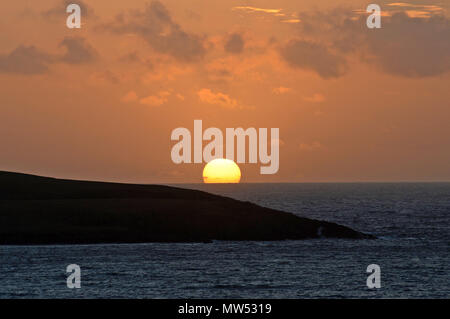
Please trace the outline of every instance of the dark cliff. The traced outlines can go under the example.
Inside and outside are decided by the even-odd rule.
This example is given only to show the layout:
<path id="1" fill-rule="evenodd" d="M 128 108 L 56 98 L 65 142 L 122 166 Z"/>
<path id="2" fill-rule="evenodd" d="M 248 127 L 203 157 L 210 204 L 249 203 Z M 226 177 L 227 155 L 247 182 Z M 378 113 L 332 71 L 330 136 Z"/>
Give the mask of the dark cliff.
<path id="1" fill-rule="evenodd" d="M 0 244 L 39 244 L 102 243 L 159 242 L 178 242 L 224 240 L 271 240 L 300 239 L 324 237 L 358 239 L 374 237 L 337 224 L 298 217 L 293 214 L 262 207 L 257 205 L 199 191 L 159 185 L 142 185 L 96 182 L 65 180 L 16 173 L 0 172 Z"/>

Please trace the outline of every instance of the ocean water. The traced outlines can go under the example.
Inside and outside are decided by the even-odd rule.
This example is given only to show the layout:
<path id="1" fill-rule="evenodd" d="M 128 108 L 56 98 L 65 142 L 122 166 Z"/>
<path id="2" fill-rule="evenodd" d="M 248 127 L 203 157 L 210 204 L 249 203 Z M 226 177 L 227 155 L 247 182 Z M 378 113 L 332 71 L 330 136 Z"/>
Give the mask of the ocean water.
<path id="1" fill-rule="evenodd" d="M 336 222 L 379 237 L 375 240 L 318 239 L 298 241 L 261 242 L 224 242 L 202 243 L 79 245 L 27 246 L 0 246 L 0 298 L 387 298 L 450 298 L 450 183 L 360 183 L 350 184 L 294 184 L 176 185 L 182 187 L 199 189 L 291 212 L 302 216 Z M 81 268 L 81 289 L 68 289 L 66 285 L 66 266 L 77 263 Z M 381 269 L 381 289 L 369 289 L 366 285 L 367 274 L 366 269 L 369 264 L 378 264 Z"/>

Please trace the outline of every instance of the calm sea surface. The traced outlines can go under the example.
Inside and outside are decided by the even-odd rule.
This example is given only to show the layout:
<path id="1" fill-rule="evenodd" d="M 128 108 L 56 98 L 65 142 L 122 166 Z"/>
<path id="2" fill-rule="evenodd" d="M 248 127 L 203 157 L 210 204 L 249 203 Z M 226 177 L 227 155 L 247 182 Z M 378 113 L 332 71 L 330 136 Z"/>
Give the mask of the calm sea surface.
<path id="1" fill-rule="evenodd" d="M 388 298 L 450 298 L 450 183 L 413 183 L 391 184 L 374 183 L 370 184 L 250 184 L 228 185 L 176 185 L 182 187 L 199 189 L 291 212 L 302 216 L 336 222 L 378 236 L 377 240 L 353 240 L 325 239 L 271 242 L 216 242 L 208 244 L 139 244 L 40 246 L 0 246 L 0 298 L 320 298 Z M 67 289 L 65 268 L 70 264 L 78 264 L 81 268 L 81 289 Z M 378 264 L 381 268 L 381 289 L 371 289 L 366 286 L 368 264 Z"/>

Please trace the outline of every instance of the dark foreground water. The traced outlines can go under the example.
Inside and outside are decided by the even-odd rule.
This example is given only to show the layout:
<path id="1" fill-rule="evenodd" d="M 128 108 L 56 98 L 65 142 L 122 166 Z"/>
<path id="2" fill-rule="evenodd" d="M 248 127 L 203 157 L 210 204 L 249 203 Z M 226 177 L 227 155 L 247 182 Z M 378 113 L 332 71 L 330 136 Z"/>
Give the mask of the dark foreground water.
<path id="1" fill-rule="evenodd" d="M 142 244 L 43 246 L 0 246 L 0 298 L 313 298 L 320 297 L 333 298 L 386 297 L 415 298 L 450 298 L 450 183 L 409 184 L 251 184 L 229 185 L 180 185 L 184 187 L 200 189 L 295 213 L 302 216 L 337 222 L 379 236 L 378 240 L 339 240 L 322 239 L 298 241 L 264 242 L 216 242 L 209 244 Z M 66 266 L 77 263 L 81 268 L 81 289 L 68 289 L 66 285 Z M 378 264 L 381 268 L 381 289 L 368 289 L 366 267 L 370 264 Z"/>

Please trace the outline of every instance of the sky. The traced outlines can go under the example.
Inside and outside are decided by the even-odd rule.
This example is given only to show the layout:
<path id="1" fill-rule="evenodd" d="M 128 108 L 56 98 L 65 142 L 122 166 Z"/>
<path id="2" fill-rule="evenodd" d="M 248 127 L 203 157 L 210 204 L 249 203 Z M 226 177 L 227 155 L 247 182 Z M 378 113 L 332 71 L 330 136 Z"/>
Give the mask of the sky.
<path id="1" fill-rule="evenodd" d="M 450 181 L 450 1 L 371 2 L 357 0 L 345 1 L 315 0 L 300 1 L 232 0 L 162 0 L 30 1 L 3 2 L 0 23 L 0 170 L 15 171 L 66 178 L 142 183 L 201 183 L 204 163 L 176 164 L 171 160 L 171 132 L 179 126 L 194 130 L 194 120 L 202 120 L 203 128 L 215 127 L 225 132 L 226 128 L 279 128 L 279 139 L 271 142 L 279 146 L 280 162 L 277 174 L 260 175 L 261 164 L 239 164 L 242 172 L 241 182 L 341 182 L 378 181 Z M 380 4 L 382 28 L 368 29 L 366 7 L 373 2 Z M 66 7 L 70 3 L 81 5 L 81 29 L 68 29 Z"/>

